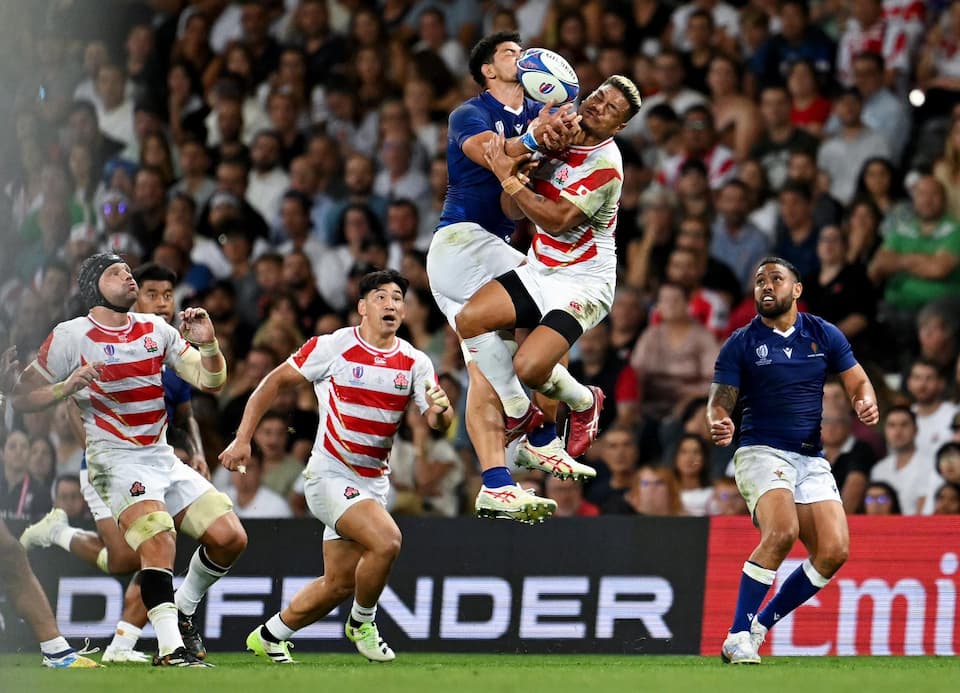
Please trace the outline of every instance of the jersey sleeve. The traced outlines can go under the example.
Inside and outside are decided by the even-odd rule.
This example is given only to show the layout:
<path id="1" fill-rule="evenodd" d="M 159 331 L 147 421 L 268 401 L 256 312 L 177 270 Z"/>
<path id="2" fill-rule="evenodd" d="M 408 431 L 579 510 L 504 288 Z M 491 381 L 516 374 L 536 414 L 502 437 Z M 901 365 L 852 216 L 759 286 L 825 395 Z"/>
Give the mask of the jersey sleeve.
<path id="1" fill-rule="evenodd" d="M 53 383 L 63 381 L 77 368 L 81 365 L 77 340 L 71 338 L 68 325 L 60 324 L 55 327 L 42 344 L 35 360 L 31 366 L 49 382 Z"/>
<path id="2" fill-rule="evenodd" d="M 564 187 L 559 195 L 573 204 L 585 214 L 588 219 L 593 218 L 601 208 L 612 200 L 617 201 L 621 190 L 622 175 L 616 166 L 611 164 L 599 166 L 583 172 L 581 177 Z"/>
<path id="3" fill-rule="evenodd" d="M 842 373 L 857 365 L 857 361 L 854 355 L 851 347 L 845 335 L 836 326 L 823 320 L 823 324 L 828 341 L 828 348 L 827 353 L 829 370 L 835 373 Z"/>
<path id="4" fill-rule="evenodd" d="M 172 368 L 180 361 L 183 354 L 189 349 L 193 348 L 182 336 L 178 330 L 171 326 L 162 319 L 158 319 L 154 324 L 158 335 L 162 338 L 164 347 L 163 357 L 165 365 Z"/>
<path id="5" fill-rule="evenodd" d="M 331 335 L 313 336 L 285 361 L 306 379 L 313 382 L 319 382 L 328 377 L 330 368 L 336 355 L 336 350 Z"/>
<path id="6" fill-rule="evenodd" d="M 722 346 L 714 367 L 714 374 L 713 383 L 727 385 L 739 388 L 741 384 L 741 369 L 740 365 L 742 348 L 739 333 L 734 333 Z"/>
<path id="7" fill-rule="evenodd" d="M 426 393 L 426 389 L 427 383 L 436 384 L 438 380 L 433 367 L 432 363 L 427 355 L 420 351 L 416 352 L 415 361 L 412 371 L 412 396 L 421 414 L 425 413 L 431 405 Z"/>
<path id="8" fill-rule="evenodd" d="M 457 143 L 458 147 L 462 148 L 465 141 L 476 134 L 492 131 L 491 125 L 483 111 L 472 104 L 465 104 L 454 110 L 449 119 L 449 134 Z"/>

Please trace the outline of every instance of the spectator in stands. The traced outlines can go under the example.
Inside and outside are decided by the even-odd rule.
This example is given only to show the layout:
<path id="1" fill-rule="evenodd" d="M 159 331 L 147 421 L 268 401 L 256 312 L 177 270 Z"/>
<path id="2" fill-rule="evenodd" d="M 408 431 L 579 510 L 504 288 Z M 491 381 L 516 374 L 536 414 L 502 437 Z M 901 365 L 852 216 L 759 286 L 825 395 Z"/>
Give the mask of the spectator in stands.
<path id="1" fill-rule="evenodd" d="M 696 91 L 704 94 L 708 93 L 708 85 L 707 78 L 711 61 L 717 53 L 714 44 L 714 20 L 710 13 L 703 10 L 694 10 L 688 19 L 686 31 L 686 41 L 689 47 L 683 54 L 685 77 L 685 84 Z"/>
<path id="2" fill-rule="evenodd" d="M 160 169 L 150 166 L 143 166 L 137 172 L 134 183 L 134 193 L 132 202 L 133 212 L 130 221 L 130 232 L 140 245 L 145 255 L 149 256 L 162 239 L 166 210 L 166 201 L 164 177 Z"/>
<path id="3" fill-rule="evenodd" d="M 713 482 L 712 493 L 707 506 L 707 514 L 711 516 L 722 516 L 749 515 L 749 510 L 747 505 L 740 493 L 735 480 L 731 477 L 720 477 Z"/>
<path id="4" fill-rule="evenodd" d="M 319 291 L 325 302 L 335 309 L 341 311 L 349 307 L 343 292 L 350 268 L 364 260 L 364 242 L 373 239 L 383 240 L 381 223 L 370 208 L 361 203 L 349 203 L 340 216 L 335 236 L 331 246 L 322 259 L 320 274 L 316 277 Z"/>
<path id="5" fill-rule="evenodd" d="M 459 511 L 460 501 L 458 490 L 464 479 L 463 465 L 453 446 L 446 439 L 444 434 L 430 429 L 422 415 L 410 407 L 406 413 L 390 454 L 391 472 L 391 484 L 394 500 L 390 511 L 396 514 L 428 515 L 442 517 L 455 517 Z"/>
<path id="6" fill-rule="evenodd" d="M 683 114 L 682 152 L 666 161 L 657 174 L 657 183 L 673 188 L 678 186 L 683 164 L 689 160 L 699 160 L 706 166 L 708 183 L 711 190 L 718 190 L 726 182 L 736 176 L 736 164 L 732 150 L 718 143 L 714 120 L 711 110 L 705 106 L 696 105 L 687 109 Z"/>
<path id="7" fill-rule="evenodd" d="M 955 219 L 960 219 L 960 118 L 954 118 L 951 123 L 944 146 L 943 153 L 934 166 L 934 175 L 943 186 L 947 199 L 947 213 Z M 953 13 L 957 15 L 958 32 L 960 30 L 960 9 L 955 9 Z M 955 1 L 954 8 L 960 8 L 960 4 Z"/>
<path id="8" fill-rule="evenodd" d="M 893 321 L 912 323 L 913 313 L 928 302 L 942 296 L 956 295 L 960 289 L 960 224 L 946 214 L 944 187 L 934 176 L 924 175 L 917 180 L 912 189 L 913 206 L 916 216 L 898 218 L 886 231 L 883 243 L 867 269 L 871 280 L 879 286 L 885 284 L 884 301 Z"/>
<path id="9" fill-rule="evenodd" d="M 863 502 L 872 468 L 877 458 L 869 445 L 856 439 L 852 434 L 851 429 L 853 418 L 850 408 L 832 403 L 825 399 L 821 427 L 821 437 L 824 457 L 830 464 L 837 488 L 839 489 L 844 509 L 848 515 L 863 512 Z"/>
<path id="10" fill-rule="evenodd" d="M 563 480 L 551 475 L 545 479 L 545 495 L 556 502 L 558 507 L 552 517 L 556 518 L 563 517 L 595 517 L 600 515 L 600 508 L 583 498 L 583 488 L 581 484 L 572 480 Z"/>
<path id="11" fill-rule="evenodd" d="M 244 161 L 237 159 L 230 159 L 219 162 L 216 171 L 216 180 L 217 192 L 228 193 L 237 200 L 239 207 L 239 215 L 245 228 L 253 239 L 267 239 L 269 235 L 269 229 L 265 220 L 246 199 L 246 194 L 248 183 L 248 167 Z M 215 196 L 211 197 L 201 212 L 197 227 L 198 233 L 213 238 L 217 237 L 211 219 Z M 217 201 L 223 201 L 222 197 Z"/>
<path id="12" fill-rule="evenodd" d="M 675 248 L 692 251 L 697 257 L 698 265 L 703 268 L 702 284 L 704 288 L 720 293 L 731 306 L 743 295 L 741 283 L 737 276 L 722 255 L 710 253 L 711 241 L 711 228 L 708 221 L 701 217 L 689 217 L 681 220 L 675 242 Z"/>
<path id="13" fill-rule="evenodd" d="M 917 335 L 920 347 L 919 357 L 935 364 L 947 383 L 951 385 L 955 375 L 955 367 L 960 349 L 960 315 L 956 297 L 948 297 L 929 302 L 917 313 L 916 322 Z M 959 393 L 950 392 L 953 388 L 947 386 L 947 395 Z"/>
<path id="14" fill-rule="evenodd" d="M 916 415 L 909 407 L 898 405 L 889 409 L 884 421 L 884 432 L 886 444 L 889 454 L 874 465 L 870 477 L 871 482 L 885 482 L 895 489 L 903 514 L 912 515 L 919 513 L 927 491 L 928 472 L 933 466 L 932 456 L 925 457 L 917 450 L 915 442 L 917 433 Z M 870 488 L 867 492 L 867 512 L 870 513 Z"/>
<path id="15" fill-rule="evenodd" d="M 951 440 L 941 445 L 936 454 L 934 468 L 930 470 L 927 491 L 924 504 L 921 513 L 927 515 L 935 513 L 937 498 L 937 492 L 944 483 L 956 485 L 960 484 L 960 442 Z M 956 416 L 960 416 L 959 412 Z"/>
<path id="16" fill-rule="evenodd" d="M 347 156 L 344 166 L 344 181 L 346 193 L 343 199 L 334 204 L 328 215 L 326 226 L 328 232 L 327 243 L 332 246 L 337 244 L 337 235 L 343 221 L 343 216 L 350 205 L 366 205 L 381 225 L 385 221 L 388 201 L 386 197 L 374 193 L 373 188 L 375 173 L 375 166 L 372 158 L 360 153 L 354 153 Z"/>
<path id="17" fill-rule="evenodd" d="M 950 426 L 953 418 L 958 411 L 957 405 L 945 400 L 946 382 L 944 375 L 935 362 L 920 358 L 913 362 L 905 382 L 906 390 L 913 400 L 912 409 L 915 415 L 917 430 L 915 441 L 917 453 L 926 459 L 933 459 L 939 447 L 951 438 Z"/>
<path id="18" fill-rule="evenodd" d="M 863 52 L 854 57 L 852 68 L 854 85 L 859 91 L 863 99 L 861 118 L 864 124 L 873 130 L 882 134 L 888 142 L 892 161 L 899 166 L 911 131 L 911 120 L 907 102 L 901 97 L 896 96 L 886 85 L 883 55 L 873 52 Z M 828 133 L 833 134 L 833 128 L 840 126 L 831 119 L 827 126 Z"/>
<path id="19" fill-rule="evenodd" d="M 314 277 L 318 275 L 323 256 L 327 249 L 317 236 L 311 233 L 311 219 L 310 214 L 312 203 L 308 196 L 296 190 L 287 190 L 281 198 L 279 212 L 279 225 L 277 229 L 277 235 L 284 240 L 277 246 L 277 252 L 284 256 L 294 250 L 301 251 L 309 258 Z"/>
<path id="20" fill-rule="evenodd" d="M 293 517 L 292 510 L 284 497 L 262 483 L 263 469 L 259 451 L 253 445 L 249 460 L 246 465 L 246 472 L 228 472 L 221 467 L 229 477 L 230 483 L 224 490 L 233 504 L 234 511 L 241 519 L 281 519 Z"/>
<path id="21" fill-rule="evenodd" d="M 707 166 L 703 160 L 695 158 L 686 160 L 679 168 L 679 179 L 676 186 L 679 202 L 679 217 L 699 217 L 710 218 L 713 214 L 713 195 L 711 191 L 709 174 Z"/>
<path id="22" fill-rule="evenodd" d="M 82 494 L 79 476 L 71 474 L 58 476 L 53 486 L 53 507 L 62 509 L 67 514 L 68 522 L 71 526 L 91 524 L 93 519 Z"/>
<path id="23" fill-rule="evenodd" d="M 279 134 L 273 131 L 263 130 L 255 135 L 251 145 L 251 167 L 246 192 L 246 199 L 251 205 L 268 224 L 274 222 L 278 216 L 281 197 L 290 186 L 290 177 L 280 164 L 281 143 Z"/>
<path id="24" fill-rule="evenodd" d="M 852 86 L 842 89 L 835 102 L 834 112 L 839 124 L 837 134 L 831 136 L 825 140 L 819 151 L 817 159 L 818 168 L 824 171 L 830 178 L 830 194 L 842 204 L 847 204 L 853 199 L 857 177 L 862 167 L 870 157 L 880 156 L 890 158 L 891 154 L 890 144 L 882 133 L 866 126 L 861 119 L 863 98 L 858 89 Z M 858 2 L 877 2 L 877 0 L 858 0 Z"/>
<path id="25" fill-rule="evenodd" d="M 789 179 L 779 193 L 780 213 L 781 224 L 773 253 L 789 261 L 798 269 L 801 277 L 819 273 L 819 260 L 817 256 L 817 246 L 820 228 L 815 224 L 812 213 L 812 192 L 809 186 Z"/>
<path id="26" fill-rule="evenodd" d="M 772 189 L 778 191 L 787 179 L 790 156 L 793 151 L 799 150 L 808 151 L 814 158 L 819 144 L 816 137 L 794 125 L 790 119 L 791 102 L 789 93 L 784 86 L 772 85 L 764 88 L 760 93 L 760 109 L 764 130 L 759 139 L 750 152 L 750 158 L 757 160 L 763 165 Z"/>
<path id="27" fill-rule="evenodd" d="M 839 41 L 837 57 L 837 78 L 843 85 L 851 86 L 855 83 L 854 68 L 855 58 L 863 53 L 875 53 L 883 58 L 886 70 L 884 77 L 886 84 L 898 88 L 902 86 L 900 79 L 908 76 L 910 61 L 908 39 L 903 23 L 884 19 L 883 0 L 853 0 L 851 7 L 851 16 L 848 20 Z"/>
<path id="28" fill-rule="evenodd" d="M 47 513 L 51 507 L 50 486 L 33 477 L 29 472 L 29 440 L 25 431 L 15 429 L 6 434 L 2 450 L 3 466 L 0 476 L 0 516 L 9 519 L 19 519 L 35 521 Z"/>
<path id="29" fill-rule="evenodd" d="M 803 277 L 803 296 L 809 312 L 819 316 L 837 326 L 852 344 L 856 353 L 860 354 L 869 349 L 867 344 L 875 318 L 877 294 L 867 276 L 866 269 L 860 262 L 848 262 L 846 236 L 839 227 L 831 225 L 821 229 L 818 235 L 816 249 L 819 266 L 819 271 Z"/>
<path id="30" fill-rule="evenodd" d="M 720 258 L 732 269 L 738 280 L 740 289 L 733 298 L 733 302 L 737 303 L 743 295 L 752 289 L 755 269 L 759 261 L 769 254 L 770 245 L 766 236 L 748 220 L 749 204 L 749 191 L 742 181 L 735 179 L 725 184 L 717 196 L 717 216 L 711 230 L 710 255 L 714 258 Z"/>
<path id="31" fill-rule="evenodd" d="M 935 496 L 935 504 L 933 514 L 940 515 L 956 515 L 960 514 L 960 485 L 955 483 L 945 482 L 937 490 Z"/>
<path id="32" fill-rule="evenodd" d="M 730 300 L 728 295 L 704 286 L 703 282 L 707 264 L 701 254 L 689 248 L 677 247 L 670 254 L 666 268 L 665 282 L 679 285 L 688 297 L 687 312 L 717 337 L 725 332 L 730 313 Z"/>
<path id="33" fill-rule="evenodd" d="M 802 60 L 815 67 L 817 77 L 825 81 L 831 77 L 835 54 L 834 44 L 822 30 L 811 21 L 808 0 L 785 0 L 780 3 L 779 13 L 780 29 L 750 58 L 748 66 L 759 87 L 785 84 L 790 69 L 797 61 Z"/>
<path id="34" fill-rule="evenodd" d="M 791 107 L 790 120 L 794 125 L 815 137 L 820 138 L 831 112 L 831 102 L 821 94 L 814 65 L 803 58 L 792 63 L 787 74 L 787 86 L 791 99 Z"/>
<path id="35" fill-rule="evenodd" d="M 640 227 L 642 231 L 641 237 L 630 242 L 626 250 L 627 264 L 625 283 L 638 291 L 647 293 L 654 289 L 659 280 L 673 246 L 677 203 L 677 196 L 670 190 L 660 186 L 650 185 L 643 193 L 640 200 L 641 212 Z"/>
<path id="36" fill-rule="evenodd" d="M 99 101 L 97 115 L 98 125 L 103 135 L 124 145 L 123 157 L 135 161 L 139 159 L 139 149 L 134 130 L 134 101 L 125 93 L 126 78 L 123 70 L 120 66 L 108 63 L 100 66 L 97 72 L 95 82 L 96 93 Z"/>
<path id="37" fill-rule="evenodd" d="M 901 515 L 902 513 L 897 491 L 891 484 L 884 482 L 872 482 L 868 485 L 864 501 L 865 515 Z"/>
<path id="38" fill-rule="evenodd" d="M 637 385 L 632 371 L 626 363 L 611 346 L 609 321 L 605 320 L 583 334 L 578 342 L 579 356 L 568 365 L 571 375 L 583 384 L 597 386 L 605 393 L 607 399 L 599 420 L 599 430 L 603 431 L 616 421 L 624 425 L 635 424 L 637 412 Z"/>
<path id="39" fill-rule="evenodd" d="M 685 433 L 680 438 L 672 457 L 672 470 L 679 486 L 682 505 L 686 515 L 701 516 L 707 514 L 707 505 L 713 492 L 710 482 L 709 448 L 705 440 L 696 434 Z"/>
<path id="40" fill-rule="evenodd" d="M 621 286 L 616 289 L 612 308 L 608 317 L 610 332 L 610 347 L 614 352 L 617 358 L 624 363 L 628 362 L 637 340 L 645 327 L 647 308 L 641 293 L 629 286 Z"/>
<path id="41" fill-rule="evenodd" d="M 636 476 L 640 453 L 632 427 L 622 426 L 611 426 L 601 435 L 598 443 L 600 464 L 597 477 L 585 487 L 585 497 L 592 503 L 601 508 L 613 497 L 621 496 L 632 487 Z"/>
<path id="42" fill-rule="evenodd" d="M 745 160 L 759 140 L 762 133 L 762 124 L 759 110 L 753 100 L 742 94 L 742 74 L 738 63 L 725 55 L 716 55 L 710 62 L 707 76 L 716 127 L 721 142 L 732 150 L 735 161 Z"/>
<path id="43" fill-rule="evenodd" d="M 886 217 L 899 205 L 905 201 L 906 193 L 894 167 L 890 160 L 883 157 L 871 157 L 864 163 L 857 180 L 854 199 L 855 203 L 862 200 L 870 202 Z"/>
<path id="44" fill-rule="evenodd" d="M 659 52 L 654 59 L 656 81 L 660 90 L 655 94 L 644 99 L 640 112 L 626 127 L 623 134 L 635 141 L 651 140 L 651 133 L 646 122 L 649 114 L 654 107 L 663 104 L 668 105 L 678 114 L 684 113 L 693 106 L 706 104 L 706 96 L 686 86 L 683 55 L 671 48 Z"/>
<path id="45" fill-rule="evenodd" d="M 634 482 L 624 494 L 610 497 L 600 508 L 603 515 L 627 515 L 674 516 L 684 515 L 684 511 L 680 496 L 679 484 L 669 468 L 643 464 L 636 474 Z"/>

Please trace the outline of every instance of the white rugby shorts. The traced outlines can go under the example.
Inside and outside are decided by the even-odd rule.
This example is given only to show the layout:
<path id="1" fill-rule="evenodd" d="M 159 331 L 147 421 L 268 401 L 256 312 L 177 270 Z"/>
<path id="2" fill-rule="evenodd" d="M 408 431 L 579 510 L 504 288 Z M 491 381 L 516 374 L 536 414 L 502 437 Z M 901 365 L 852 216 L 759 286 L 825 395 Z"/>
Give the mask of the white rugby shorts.
<path id="1" fill-rule="evenodd" d="M 614 299 L 615 287 L 613 282 L 587 278 L 582 274 L 555 272 L 546 275 L 529 263 L 518 267 L 514 271 L 543 316 L 556 309 L 565 312 L 575 319 L 585 332 L 594 327 L 608 315 Z"/>
<path id="2" fill-rule="evenodd" d="M 334 540 L 343 538 L 336 530 L 336 524 L 346 511 L 362 500 L 373 500 L 386 509 L 390 485 L 388 476 L 368 477 L 361 476 L 340 463 L 310 465 L 303 473 L 304 481 L 303 493 L 309 510 L 324 526 L 323 541 Z"/>
<path id="3" fill-rule="evenodd" d="M 752 517 L 761 496 L 772 489 L 785 489 L 793 494 L 795 503 L 806 504 L 827 501 L 842 502 L 828 461 L 821 457 L 813 457 L 760 445 L 739 448 L 733 458 L 736 483 Z"/>

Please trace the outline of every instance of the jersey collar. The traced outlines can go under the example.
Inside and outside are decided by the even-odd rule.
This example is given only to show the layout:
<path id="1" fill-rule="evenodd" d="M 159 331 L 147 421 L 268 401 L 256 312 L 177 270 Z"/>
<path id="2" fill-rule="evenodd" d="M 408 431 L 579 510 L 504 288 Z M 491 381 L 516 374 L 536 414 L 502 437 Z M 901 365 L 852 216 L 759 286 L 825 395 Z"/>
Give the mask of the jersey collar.
<path id="1" fill-rule="evenodd" d="M 127 313 L 127 321 L 126 325 L 118 327 L 112 327 L 100 323 L 88 314 L 86 317 L 99 329 L 105 332 L 120 334 L 129 331 L 133 325 L 133 318 Z"/>
<path id="2" fill-rule="evenodd" d="M 367 342 L 361 337 L 358 326 L 353 328 L 355 337 L 359 344 L 366 350 L 375 355 L 388 356 L 395 354 L 400 349 L 400 339 L 395 336 L 394 341 L 394 346 L 387 350 L 382 350 Z"/>
<path id="3" fill-rule="evenodd" d="M 485 90 L 482 95 L 485 99 L 491 101 L 499 107 L 515 116 L 519 116 L 523 113 L 525 102 L 521 104 L 520 109 L 514 109 L 501 102 L 492 95 L 489 90 Z"/>

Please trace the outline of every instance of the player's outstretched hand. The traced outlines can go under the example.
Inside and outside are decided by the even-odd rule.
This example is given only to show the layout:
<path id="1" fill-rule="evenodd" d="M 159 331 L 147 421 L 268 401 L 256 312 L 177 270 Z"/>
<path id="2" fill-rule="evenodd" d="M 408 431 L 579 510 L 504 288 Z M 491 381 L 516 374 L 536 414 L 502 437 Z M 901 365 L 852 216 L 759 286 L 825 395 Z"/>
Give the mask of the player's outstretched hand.
<path id="1" fill-rule="evenodd" d="M 246 465 L 250 458 L 251 452 L 251 446 L 249 442 L 244 442 L 234 439 L 224 450 L 218 457 L 221 464 L 230 471 L 238 471 L 242 474 L 246 473 Z"/>
<path id="2" fill-rule="evenodd" d="M 854 407 L 859 420 L 866 425 L 876 425 L 879 421 L 879 411 L 877 403 L 870 398 L 865 398 L 857 400 L 854 404 Z"/>
<path id="3" fill-rule="evenodd" d="M 100 377 L 105 364 L 102 362 L 96 362 L 83 365 L 73 371 L 63 384 L 63 395 L 66 397 L 73 395 L 89 386 L 95 380 Z"/>
<path id="4" fill-rule="evenodd" d="M 431 406 L 435 408 L 437 414 L 443 414 L 450 406 L 450 401 L 444 390 L 438 384 L 428 380 L 425 381 L 426 394 Z"/>
<path id="5" fill-rule="evenodd" d="M 215 338 L 215 334 L 214 327 L 207 312 L 202 308 L 192 307 L 180 312 L 179 317 L 181 323 L 180 327 L 181 333 L 186 340 L 194 344 L 203 344 L 212 342 Z"/>
<path id="6" fill-rule="evenodd" d="M 710 427 L 710 433 L 713 443 L 719 447 L 725 447 L 732 442 L 735 429 L 735 425 L 729 417 L 725 417 L 717 421 L 713 422 Z"/>
<path id="7" fill-rule="evenodd" d="M 16 346 L 11 346 L 5 350 L 0 358 L 0 394 L 6 394 L 12 392 L 18 379 L 20 370 Z"/>
<path id="8" fill-rule="evenodd" d="M 548 102 L 543 107 L 536 118 L 529 126 L 535 138 L 543 149 L 554 151 L 563 149 L 569 145 L 580 131 L 579 123 L 582 117 L 574 110 L 574 104 L 567 104 L 555 109 L 553 102 Z"/>

